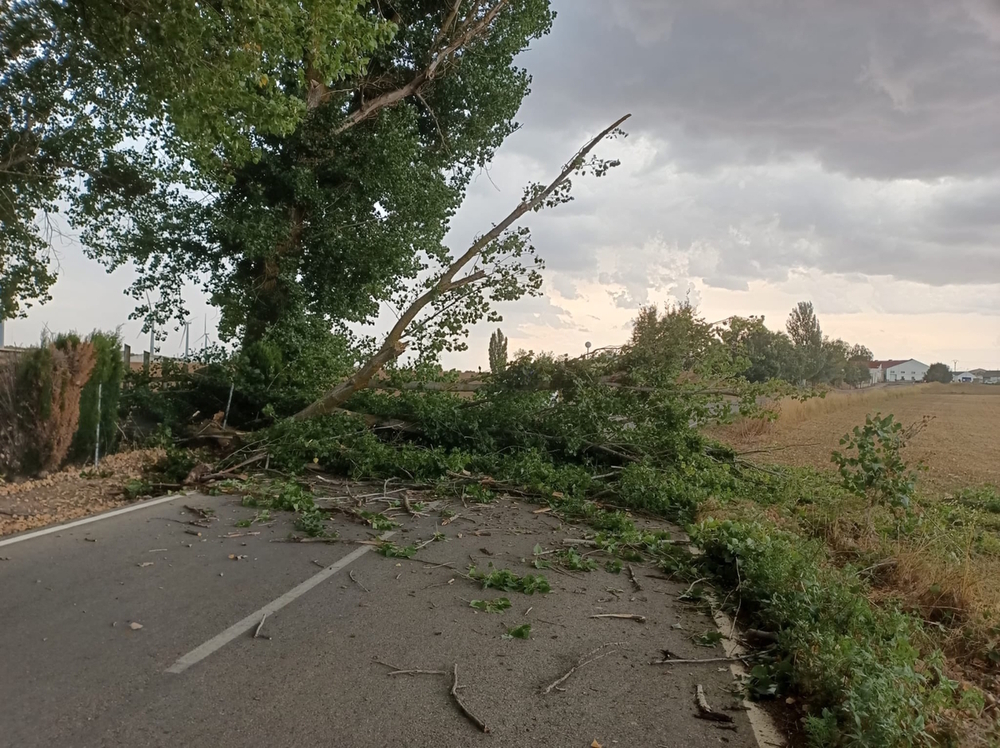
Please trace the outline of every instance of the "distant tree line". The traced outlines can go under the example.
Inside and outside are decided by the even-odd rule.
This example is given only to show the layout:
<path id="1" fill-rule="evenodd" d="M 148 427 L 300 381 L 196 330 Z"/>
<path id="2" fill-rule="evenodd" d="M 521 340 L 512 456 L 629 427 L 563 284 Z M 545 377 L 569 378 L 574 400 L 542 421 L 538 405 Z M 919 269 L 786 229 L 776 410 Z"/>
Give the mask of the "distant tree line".
<path id="1" fill-rule="evenodd" d="M 722 324 L 721 338 L 729 347 L 734 358 L 746 364 L 741 373 L 749 382 L 764 382 L 775 378 L 794 384 L 862 386 L 870 380 L 868 364 L 873 358 L 872 353 L 866 346 L 824 336 L 811 302 L 799 302 L 791 312 L 786 323 L 786 331 L 772 331 L 765 326 L 763 316 L 733 317 Z"/>

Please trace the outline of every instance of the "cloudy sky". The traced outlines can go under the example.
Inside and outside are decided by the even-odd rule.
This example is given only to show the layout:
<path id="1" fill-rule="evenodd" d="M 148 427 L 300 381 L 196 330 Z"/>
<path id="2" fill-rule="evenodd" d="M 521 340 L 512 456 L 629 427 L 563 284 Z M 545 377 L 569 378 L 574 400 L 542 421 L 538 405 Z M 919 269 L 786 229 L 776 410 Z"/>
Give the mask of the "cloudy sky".
<path id="1" fill-rule="evenodd" d="M 609 144 L 600 152 L 624 162 L 608 178 L 577 183 L 575 203 L 530 218 L 536 244 L 547 263 L 545 296 L 505 308 L 504 328 L 513 347 L 570 352 L 622 342 L 640 305 L 690 298 L 710 321 L 736 314 L 764 314 L 769 327 L 780 328 L 795 301 L 813 300 L 825 333 L 868 345 L 879 358 L 959 361 L 959 368 L 1000 368 L 1000 0 L 604 0 L 553 0 L 559 14 L 553 31 L 522 58 L 535 80 L 519 118 L 524 128 L 509 139 L 489 170 L 476 181 L 448 239 L 456 250 L 516 205 L 526 181 L 548 179 L 582 142 L 627 111 L 629 139 Z M 68 240 L 59 245 L 64 270 L 51 303 L 8 325 L 8 341 L 33 342 L 43 329 L 115 327 L 128 317 L 127 270 L 108 277 Z M 485 363 L 488 328 L 477 329 L 468 352 L 446 362 L 463 368 Z M 193 293 L 193 342 L 214 315 Z M 137 322 L 123 328 L 135 348 L 142 344 Z M 173 354 L 183 343 L 174 332 L 162 349 Z"/>

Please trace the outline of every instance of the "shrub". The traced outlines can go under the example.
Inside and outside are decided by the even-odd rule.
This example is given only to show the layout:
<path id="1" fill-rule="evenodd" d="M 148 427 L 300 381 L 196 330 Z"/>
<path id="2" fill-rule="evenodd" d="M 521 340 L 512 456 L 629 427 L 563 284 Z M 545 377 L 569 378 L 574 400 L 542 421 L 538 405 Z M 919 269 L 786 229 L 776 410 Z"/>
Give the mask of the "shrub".
<path id="1" fill-rule="evenodd" d="M 15 473 L 57 469 L 66 460 L 79 422 L 81 393 L 95 366 L 95 349 L 90 342 L 81 342 L 76 335 L 66 335 L 20 354 L 15 361 L 12 370 L 6 366 L 3 381 L 5 392 L 2 397 L 4 412 L 0 413 L 8 427 L 4 429 L 4 445 L 0 450 L 4 461 L 0 468 L 6 472 Z"/>
<path id="2" fill-rule="evenodd" d="M 118 432 L 118 410 L 124 372 L 124 366 L 120 348 L 120 339 L 117 333 L 94 332 L 87 339 L 94 349 L 95 363 L 93 370 L 81 393 L 79 422 L 71 450 L 71 455 L 78 458 L 89 458 L 94 452 L 98 420 L 100 422 L 100 453 L 104 454 L 112 452 L 117 444 Z M 98 411 L 98 390 L 100 386 L 100 408 Z"/>

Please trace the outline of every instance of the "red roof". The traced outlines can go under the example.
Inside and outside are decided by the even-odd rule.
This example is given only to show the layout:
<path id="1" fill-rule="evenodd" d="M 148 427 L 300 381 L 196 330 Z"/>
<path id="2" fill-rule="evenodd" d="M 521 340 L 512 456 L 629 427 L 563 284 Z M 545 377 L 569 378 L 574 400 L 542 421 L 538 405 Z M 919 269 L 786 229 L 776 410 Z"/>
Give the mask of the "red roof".
<path id="1" fill-rule="evenodd" d="M 904 360 L 892 360 L 872 361 L 868 362 L 869 369 L 875 369 L 880 367 L 887 369 L 905 363 L 912 359 L 908 359 Z"/>

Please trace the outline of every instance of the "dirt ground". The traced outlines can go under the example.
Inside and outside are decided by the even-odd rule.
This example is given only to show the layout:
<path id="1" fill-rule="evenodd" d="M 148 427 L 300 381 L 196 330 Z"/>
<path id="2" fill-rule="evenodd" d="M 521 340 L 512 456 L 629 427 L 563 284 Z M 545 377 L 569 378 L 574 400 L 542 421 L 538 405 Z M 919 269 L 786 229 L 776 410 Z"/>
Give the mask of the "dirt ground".
<path id="1" fill-rule="evenodd" d="M 161 454 L 159 450 L 139 450 L 109 456 L 102 461 L 99 470 L 95 472 L 92 467 L 70 466 L 45 478 L 15 483 L 0 483 L 0 536 L 7 535 L 75 519 L 130 503 L 121 491 L 128 479 L 140 477 L 143 466 L 155 461 Z"/>
<path id="2" fill-rule="evenodd" d="M 867 413 L 892 413 L 903 425 L 919 421 L 926 415 L 932 418 L 927 427 L 905 450 L 908 460 L 922 460 L 929 468 L 923 479 L 925 484 L 944 491 L 985 484 L 1000 485 L 1000 386 L 972 385 L 922 385 L 903 388 L 888 388 L 859 395 L 829 395 L 824 402 L 791 403 L 775 423 L 766 425 L 734 424 L 713 433 L 715 437 L 733 445 L 742 452 L 761 451 L 748 456 L 758 461 L 833 470 L 829 454 L 839 447 L 839 439 L 856 425 L 863 424 Z"/>

